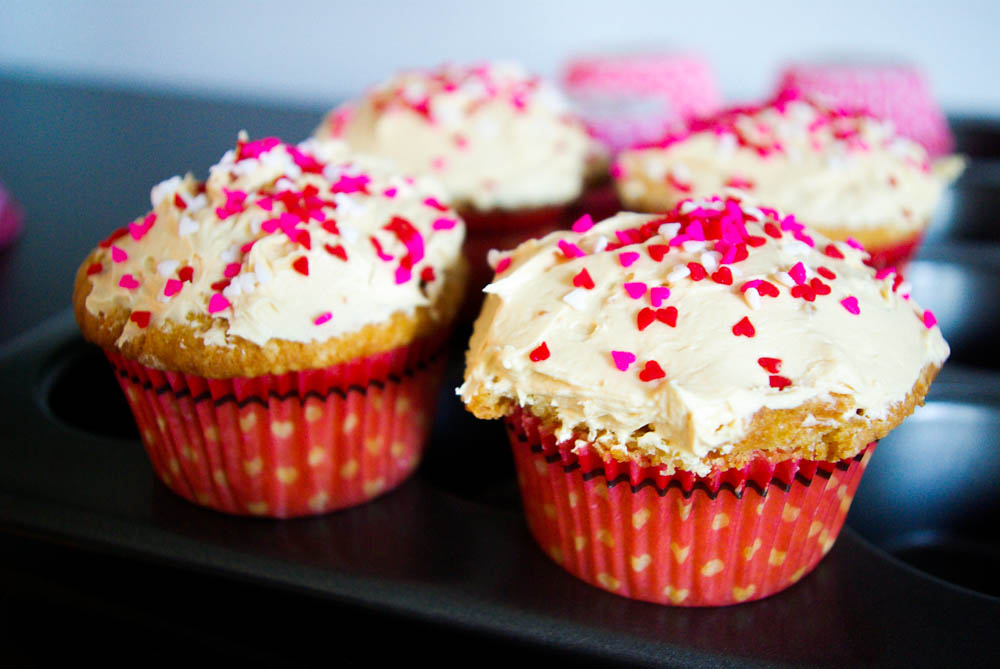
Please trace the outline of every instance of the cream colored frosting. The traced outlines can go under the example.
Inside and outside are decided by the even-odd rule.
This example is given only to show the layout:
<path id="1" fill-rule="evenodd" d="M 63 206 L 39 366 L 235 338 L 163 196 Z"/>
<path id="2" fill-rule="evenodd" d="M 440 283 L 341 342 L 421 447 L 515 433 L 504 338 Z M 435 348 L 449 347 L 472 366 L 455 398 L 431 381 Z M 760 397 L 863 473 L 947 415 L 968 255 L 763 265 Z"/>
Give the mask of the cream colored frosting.
<path id="1" fill-rule="evenodd" d="M 403 72 L 371 90 L 364 98 L 333 111 L 317 131 L 318 138 L 338 137 L 360 151 L 391 158 L 407 172 L 432 174 L 442 182 L 456 203 L 482 210 L 531 208 L 569 203 L 581 194 L 588 157 L 595 145 L 579 120 L 569 113 L 565 100 L 551 84 L 527 74 L 519 67 L 502 63 L 471 66 L 445 66 L 435 70 Z"/>
<path id="2" fill-rule="evenodd" d="M 887 416 L 892 406 L 908 397 L 926 364 L 940 365 L 950 352 L 931 316 L 906 296 L 907 286 L 889 271 L 879 280 L 862 261 L 867 255 L 844 242 L 832 243 L 812 232 L 803 232 L 791 217 L 768 228 L 781 239 L 770 237 L 758 221 L 780 221 L 747 204 L 742 211 L 733 200 L 724 216 L 731 235 L 750 236 L 757 247 L 739 241 L 726 257 L 727 242 L 697 240 L 700 229 L 726 205 L 716 202 L 684 203 L 668 217 L 622 213 L 582 233 L 563 231 L 526 242 L 500 260 L 469 346 L 464 384 L 458 390 L 466 403 L 510 400 L 521 407 L 540 407 L 555 414 L 561 440 L 582 434 L 614 451 L 634 443 L 641 452 L 660 454 L 699 474 L 707 474 L 706 454 L 726 454 L 745 436 L 752 417 L 762 408 L 787 409 L 846 393 L 873 421 Z M 652 237 L 619 247 L 618 231 L 643 228 Z M 643 381 L 642 374 L 651 360 L 660 366 L 665 376 Z M 777 298 L 762 284 L 744 291 L 745 283 L 764 279 L 777 289 Z M 689 263 L 697 263 L 710 275 L 695 282 Z M 736 332 L 745 317 L 754 330 L 752 338 Z M 812 302 L 802 296 L 797 280 L 814 289 Z M 777 372 L 763 367 L 760 358 L 778 358 Z M 671 308 L 676 310 L 675 326 L 669 325 Z M 643 309 L 649 323 L 640 331 Z M 594 288 L 579 274 L 586 269 Z M 656 309 L 663 310 L 664 321 L 654 317 Z M 833 271 L 833 281 L 821 275 Z"/>
<path id="3" fill-rule="evenodd" d="M 364 325 L 383 322 L 397 312 L 412 313 L 417 306 L 430 305 L 443 287 L 444 272 L 458 261 L 465 225 L 444 202 L 444 192 L 430 177 L 404 178 L 383 161 L 354 153 L 341 143 L 310 140 L 293 147 L 271 138 L 248 143 L 242 135 L 236 150 L 227 152 L 203 185 L 190 176 L 170 178 L 151 189 L 153 211 L 102 245 L 85 308 L 95 315 L 123 307 L 133 312 L 118 341 L 119 345 L 138 335 L 144 326 L 153 328 L 170 323 L 187 324 L 191 318 L 214 317 L 214 325 L 202 334 L 207 345 L 227 345 L 231 334 L 261 345 L 270 340 L 302 342 L 325 340 L 360 330 Z M 183 280 L 188 266 L 191 280 Z"/>
<path id="4" fill-rule="evenodd" d="M 738 195 L 744 202 L 768 205 L 795 212 L 798 219 L 840 240 L 854 233 L 861 237 L 876 228 L 892 229 L 894 240 L 920 232 L 927 224 L 945 188 L 962 170 L 962 160 L 952 156 L 931 164 L 922 145 L 895 134 L 892 124 L 864 115 L 831 110 L 804 99 L 790 99 L 755 108 L 732 110 L 694 124 L 691 133 L 665 141 L 662 146 L 635 149 L 621 154 L 616 170 L 619 193 L 628 207 L 646 211 L 666 211 L 685 198 L 728 192 Z"/>

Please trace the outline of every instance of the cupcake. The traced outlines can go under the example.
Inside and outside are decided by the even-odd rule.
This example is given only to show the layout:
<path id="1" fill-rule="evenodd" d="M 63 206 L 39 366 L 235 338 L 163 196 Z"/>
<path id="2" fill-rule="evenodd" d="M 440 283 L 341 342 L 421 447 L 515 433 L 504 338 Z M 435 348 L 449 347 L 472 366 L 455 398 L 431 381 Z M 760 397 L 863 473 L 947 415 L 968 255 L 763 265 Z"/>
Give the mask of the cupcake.
<path id="1" fill-rule="evenodd" d="M 931 312 L 917 307 L 894 272 L 878 277 L 855 247 L 805 232 L 790 214 L 716 198 L 685 202 L 665 215 L 620 214 L 581 232 L 560 232 L 523 244 L 501 259 L 470 343 L 461 398 L 476 417 L 506 420 L 530 531 L 551 558 L 582 580 L 622 596 L 684 606 L 724 605 L 765 597 L 788 587 L 810 571 L 832 547 L 874 444 L 921 403 L 949 351 Z"/>
<path id="2" fill-rule="evenodd" d="M 582 194 L 588 164 L 594 164 L 594 144 L 580 121 L 570 113 L 562 95 L 553 86 L 513 65 L 483 64 L 469 66 L 447 65 L 434 70 L 404 72 L 373 88 L 364 97 L 330 113 L 316 133 L 318 138 L 341 138 L 355 149 L 390 158 L 409 173 L 432 173 L 443 185 L 468 226 L 467 255 L 471 263 L 471 288 L 477 290 L 487 283 L 492 274 L 484 258 L 490 248 L 511 248 L 528 237 L 547 233 L 565 224 L 568 209 Z"/>
<path id="3" fill-rule="evenodd" d="M 100 346 L 110 361 L 133 412 L 153 468 L 170 489 L 194 503 L 229 513 L 284 517 L 315 514 L 362 503 L 396 486 L 414 470 L 420 458 L 444 364 L 443 347 L 464 287 L 463 222 L 446 203 L 444 192 L 431 179 L 402 177 L 382 161 L 351 153 L 343 144 L 310 141 L 294 146 L 273 138 L 249 141 L 242 134 L 234 151 L 227 152 L 204 183 L 189 176 L 170 178 L 151 189 L 152 211 L 111 234 L 85 259 L 76 276 L 73 306 L 84 337 Z"/>
<path id="4" fill-rule="evenodd" d="M 934 100 L 930 88 L 921 71 L 913 65 L 862 63 L 796 63 L 785 68 L 781 75 L 777 94 L 797 93 L 814 96 L 831 106 L 850 109 L 864 109 L 879 118 L 893 122 L 897 133 L 922 144 L 931 157 L 945 156 L 952 150 L 954 143 L 946 118 Z"/>
<path id="5" fill-rule="evenodd" d="M 893 133 L 892 126 L 864 113 L 826 107 L 811 99 L 789 95 L 757 107 L 734 108 L 690 124 L 686 130 L 653 145 L 624 152 L 615 168 L 617 188 L 627 208 L 649 212 L 668 210 L 684 199 L 727 191 L 736 194 L 746 203 L 771 206 L 794 212 L 799 221 L 835 240 L 864 245 L 871 255 L 869 263 L 876 267 L 901 266 L 915 254 L 944 189 L 963 168 L 957 156 L 931 162 L 921 145 Z"/>

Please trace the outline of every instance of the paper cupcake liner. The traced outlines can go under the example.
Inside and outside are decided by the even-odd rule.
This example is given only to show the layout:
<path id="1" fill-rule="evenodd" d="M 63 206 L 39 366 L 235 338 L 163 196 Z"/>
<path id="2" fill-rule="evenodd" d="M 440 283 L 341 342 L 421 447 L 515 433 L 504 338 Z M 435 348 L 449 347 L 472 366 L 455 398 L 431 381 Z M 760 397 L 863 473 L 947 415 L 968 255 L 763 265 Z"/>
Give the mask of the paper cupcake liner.
<path id="1" fill-rule="evenodd" d="M 915 257 L 923 240 L 924 234 L 922 232 L 904 241 L 884 247 L 865 247 L 871 257 L 865 262 L 870 266 L 879 269 L 890 267 L 896 267 L 901 272 L 910 260 Z"/>
<path id="2" fill-rule="evenodd" d="M 679 606 L 721 606 L 764 598 L 788 587 L 810 572 L 834 544 L 874 444 L 852 459 L 834 463 L 800 460 L 771 463 L 759 458 L 746 467 L 697 476 L 687 471 L 665 476 L 659 468 L 602 459 L 592 448 L 572 453 L 572 442 L 557 443 L 551 431 L 538 419 L 521 410 L 506 419 L 529 528 L 542 549 L 563 568 L 588 583 L 625 597 Z"/>
<path id="3" fill-rule="evenodd" d="M 232 514 L 283 518 L 319 514 L 366 502 L 400 484 L 419 465 L 445 365 L 444 336 L 433 336 L 390 351 L 321 369 L 249 378 L 211 379 L 149 368 L 112 351 L 105 351 L 137 422 L 141 438 L 156 474 L 171 490 L 195 504 Z"/>

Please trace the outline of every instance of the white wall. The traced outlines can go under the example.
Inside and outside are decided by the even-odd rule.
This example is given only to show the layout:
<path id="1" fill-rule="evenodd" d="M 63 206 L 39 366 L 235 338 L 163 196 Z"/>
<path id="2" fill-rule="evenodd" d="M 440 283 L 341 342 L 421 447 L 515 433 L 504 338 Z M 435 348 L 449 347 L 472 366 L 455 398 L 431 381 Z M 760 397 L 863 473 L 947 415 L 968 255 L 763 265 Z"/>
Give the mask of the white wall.
<path id="1" fill-rule="evenodd" d="M 169 2 L 0 0 L 0 71 L 30 71 L 138 85 L 319 105 L 353 94 L 402 66 L 432 65 L 445 60 L 516 58 L 540 73 L 554 75 L 569 55 L 593 50 L 650 47 L 699 50 L 714 61 L 723 90 L 732 98 L 745 99 L 769 93 L 780 64 L 795 57 L 839 55 L 912 61 L 925 69 L 943 106 L 950 111 L 1000 114 L 1000 0 L 923 2 L 856 0 L 760 0 L 756 2 L 600 0 L 549 1 L 529 0 L 391 2 L 387 0 L 320 1 L 176 0 Z"/>

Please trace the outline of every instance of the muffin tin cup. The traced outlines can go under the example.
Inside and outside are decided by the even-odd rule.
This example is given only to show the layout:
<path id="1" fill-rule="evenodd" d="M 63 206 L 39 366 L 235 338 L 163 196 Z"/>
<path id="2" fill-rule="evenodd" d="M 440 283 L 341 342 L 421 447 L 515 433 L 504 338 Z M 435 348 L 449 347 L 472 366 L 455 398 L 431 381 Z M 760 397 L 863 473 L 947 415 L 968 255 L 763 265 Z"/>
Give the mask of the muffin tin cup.
<path id="1" fill-rule="evenodd" d="M 432 336 L 389 351 L 320 369 L 248 378 L 212 379 L 150 368 L 112 351 L 105 351 L 137 423 L 141 439 L 156 474 L 174 492 L 195 504 L 231 514 L 283 518 L 314 515 L 364 503 L 398 486 L 416 469 L 422 454 L 445 365 L 444 336 Z"/>
<path id="2" fill-rule="evenodd" d="M 668 476 L 656 468 L 603 459 L 590 447 L 574 449 L 571 442 L 557 443 L 550 429 L 537 418 L 521 410 L 506 418 L 528 526 L 541 548 L 558 564 L 587 583 L 625 597 L 678 606 L 721 606 L 765 598 L 792 585 L 812 570 L 833 545 L 842 526 L 855 491 L 875 445 L 871 444 L 854 458 L 834 463 L 794 460 L 774 464 L 759 458 L 746 467 L 699 476 L 680 471 Z"/>

